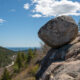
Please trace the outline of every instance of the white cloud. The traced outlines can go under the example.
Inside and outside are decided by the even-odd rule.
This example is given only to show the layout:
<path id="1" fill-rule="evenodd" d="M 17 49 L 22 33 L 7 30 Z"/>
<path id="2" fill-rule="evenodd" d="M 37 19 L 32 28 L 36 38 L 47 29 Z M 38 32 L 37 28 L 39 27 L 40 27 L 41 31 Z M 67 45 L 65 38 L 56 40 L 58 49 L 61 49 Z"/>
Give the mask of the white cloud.
<path id="1" fill-rule="evenodd" d="M 7 20 L 0 19 L 0 23 L 2 23 L 6 21 Z"/>
<path id="2" fill-rule="evenodd" d="M 24 3 L 24 9 L 28 10 L 30 6 L 27 2 L 25 5 Z"/>
<path id="3" fill-rule="evenodd" d="M 33 5 L 31 5 L 35 7 L 33 8 L 32 13 L 33 13 L 35 14 L 31 16 L 34 17 L 39 17 L 37 16 L 41 17 L 47 16 L 46 17 L 54 16 L 67 15 L 71 15 L 80 16 L 80 3 L 78 1 L 74 2 L 71 0 L 31 0 Z"/>
<path id="4" fill-rule="evenodd" d="M 36 18 L 41 17 L 43 16 L 39 14 L 35 14 L 31 16 L 34 17 L 38 17 Z"/>

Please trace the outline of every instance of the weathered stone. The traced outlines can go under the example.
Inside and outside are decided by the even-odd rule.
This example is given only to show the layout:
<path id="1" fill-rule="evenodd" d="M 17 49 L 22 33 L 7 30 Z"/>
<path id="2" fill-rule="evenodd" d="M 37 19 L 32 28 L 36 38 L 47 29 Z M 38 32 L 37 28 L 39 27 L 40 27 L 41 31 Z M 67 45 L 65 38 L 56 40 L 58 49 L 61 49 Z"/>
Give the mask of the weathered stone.
<path id="1" fill-rule="evenodd" d="M 78 77 L 80 76 L 80 60 L 77 60 L 77 61 L 71 61 L 71 62 L 56 62 L 56 63 L 53 63 L 47 68 L 47 70 L 44 72 L 44 74 L 42 75 L 41 80 L 46 80 L 45 78 L 46 78 L 48 72 L 48 74 L 52 74 L 53 75 L 53 78 L 52 79 L 48 79 L 48 80 L 80 80 Z M 61 66 L 59 66 L 60 64 Z M 59 67 L 58 67 L 59 66 Z"/>
<path id="2" fill-rule="evenodd" d="M 40 69 L 36 75 L 37 80 L 46 80 L 46 76 L 47 76 L 50 75 L 52 76 L 53 76 L 53 79 L 51 79 L 52 80 L 79 80 L 77 78 L 79 77 L 76 77 L 80 75 L 80 35 L 78 35 L 75 40 L 74 40 L 70 43 L 61 47 L 57 49 L 51 48 L 53 49 L 49 50 L 47 54 L 43 59 L 41 63 L 41 65 Z M 50 80 L 50 79 L 50 76 L 49 77 L 49 79 L 47 80 Z M 73 67 L 74 65 L 74 69 Z M 48 72 L 48 75 L 47 74 Z"/>
<path id="3" fill-rule="evenodd" d="M 74 39 L 75 39 L 78 33 L 78 27 L 75 22 L 72 18 L 73 17 L 67 16 L 61 16 L 59 17 L 58 17 L 54 19 L 53 19 L 48 22 L 39 30 L 38 34 L 41 39 L 48 45 L 51 47 L 56 48 L 63 46 L 63 45 L 68 43 L 72 41 Z"/>

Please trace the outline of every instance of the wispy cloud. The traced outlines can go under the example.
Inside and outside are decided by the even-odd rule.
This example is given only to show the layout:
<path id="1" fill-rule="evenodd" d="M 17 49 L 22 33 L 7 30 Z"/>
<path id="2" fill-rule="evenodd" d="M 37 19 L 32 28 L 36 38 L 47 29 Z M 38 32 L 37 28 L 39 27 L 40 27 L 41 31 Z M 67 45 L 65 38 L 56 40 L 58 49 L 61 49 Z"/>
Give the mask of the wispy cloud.
<path id="1" fill-rule="evenodd" d="M 2 19 L 0 19 L 0 23 L 3 23 L 7 20 Z"/>
<path id="2" fill-rule="evenodd" d="M 10 12 L 16 12 L 16 9 L 11 9 Z"/>
<path id="3" fill-rule="evenodd" d="M 69 0 L 30 0 L 32 1 L 31 5 L 32 4 L 31 6 L 35 6 L 34 7 L 32 10 L 32 15 L 33 13 L 35 14 L 31 16 L 33 17 L 42 17 L 46 16 L 44 17 L 56 16 L 65 15 L 69 15 L 80 16 L 80 3 L 77 1 L 73 2 L 75 1 Z M 28 9 L 29 9 L 30 5 L 30 4 L 26 3 L 25 5 L 24 3 L 25 7 L 23 8 Z"/>

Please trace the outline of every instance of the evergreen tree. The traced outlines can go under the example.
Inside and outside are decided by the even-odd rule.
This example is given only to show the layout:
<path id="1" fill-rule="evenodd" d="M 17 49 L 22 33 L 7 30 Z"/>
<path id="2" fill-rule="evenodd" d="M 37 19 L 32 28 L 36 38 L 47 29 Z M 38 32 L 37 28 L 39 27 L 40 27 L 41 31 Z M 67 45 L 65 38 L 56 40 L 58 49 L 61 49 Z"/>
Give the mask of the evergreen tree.
<path id="1" fill-rule="evenodd" d="M 25 62 L 26 58 L 26 54 L 22 52 L 21 55 L 23 61 Z"/>
<path id="2" fill-rule="evenodd" d="M 29 64 L 34 55 L 33 54 L 33 50 L 31 49 L 29 49 L 27 55 L 27 61 Z"/>
<path id="3" fill-rule="evenodd" d="M 11 80 L 11 77 L 7 69 L 5 67 L 4 72 L 2 76 L 2 79 L 0 80 Z"/>
<path id="4" fill-rule="evenodd" d="M 19 72 L 19 71 L 27 66 L 27 62 L 26 64 L 27 61 L 26 54 L 22 52 L 18 52 L 16 60 L 14 66 L 14 72 Z"/>
<path id="5" fill-rule="evenodd" d="M 22 60 L 23 62 L 20 51 L 17 55 L 16 62 L 16 66 L 17 64 L 19 71 L 23 65 Z"/>

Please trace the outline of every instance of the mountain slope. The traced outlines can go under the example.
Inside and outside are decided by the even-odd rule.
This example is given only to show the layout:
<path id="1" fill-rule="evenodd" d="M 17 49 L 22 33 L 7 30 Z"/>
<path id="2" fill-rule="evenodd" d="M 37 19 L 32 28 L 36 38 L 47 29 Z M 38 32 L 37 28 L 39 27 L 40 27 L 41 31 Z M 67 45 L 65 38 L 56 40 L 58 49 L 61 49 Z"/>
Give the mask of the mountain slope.
<path id="1" fill-rule="evenodd" d="M 12 61 L 12 56 L 13 56 L 15 52 L 11 50 L 1 47 L 0 48 L 0 67 L 4 67 L 11 63 Z"/>

